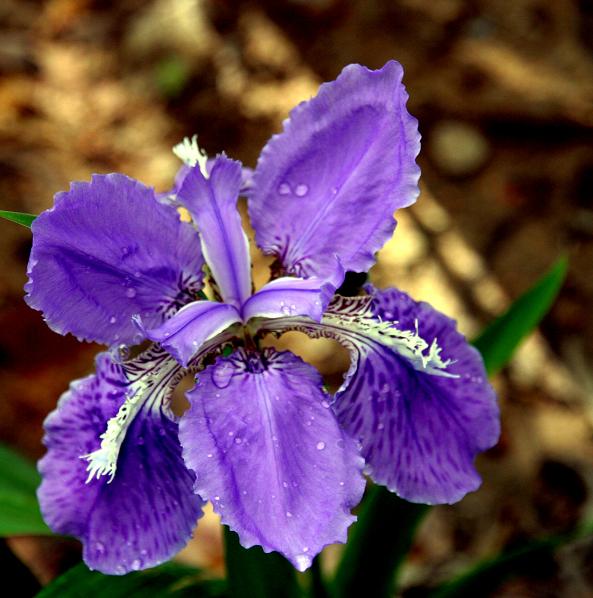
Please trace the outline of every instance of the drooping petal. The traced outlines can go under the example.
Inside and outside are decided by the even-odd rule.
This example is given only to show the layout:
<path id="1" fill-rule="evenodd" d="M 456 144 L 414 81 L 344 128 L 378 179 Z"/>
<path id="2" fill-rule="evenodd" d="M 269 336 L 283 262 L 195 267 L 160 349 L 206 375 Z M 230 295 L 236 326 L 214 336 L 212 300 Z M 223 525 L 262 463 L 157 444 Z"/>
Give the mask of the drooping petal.
<path id="1" fill-rule="evenodd" d="M 322 84 L 315 98 L 296 107 L 285 122 L 283 132 L 271 138 L 261 155 L 255 173 L 249 203 L 249 211 L 258 244 L 265 253 L 278 256 L 287 273 L 305 277 L 314 275 L 324 279 L 332 271 L 334 253 L 338 255 L 346 271 L 367 271 L 374 262 L 374 255 L 392 234 L 395 227 L 393 212 L 414 202 L 418 194 L 419 167 L 414 163 L 420 147 L 417 121 L 406 110 L 407 94 L 401 82 L 403 73 L 400 64 L 390 61 L 381 70 L 373 71 L 359 65 L 348 65 L 334 82 Z"/>
<path id="2" fill-rule="evenodd" d="M 184 546 L 201 514 L 202 501 L 193 492 L 194 475 L 184 466 L 177 434 L 179 429 L 164 401 L 182 370 L 166 353 L 149 352 L 126 366 L 113 362 L 107 353 L 98 356 L 96 374 L 75 382 L 61 398 L 57 409 L 46 418 L 44 442 L 48 451 L 38 465 L 43 480 L 37 494 L 46 523 L 56 532 L 78 537 L 84 545 L 83 557 L 88 566 L 109 574 L 119 574 L 156 565 L 170 558 Z M 107 468 L 100 470 L 113 456 L 115 450 L 116 468 L 111 482 Z M 118 438 L 116 427 L 123 432 Z"/>
<path id="3" fill-rule="evenodd" d="M 196 385 L 187 395 L 191 406 L 180 421 L 180 435 L 185 463 L 196 473 L 195 490 L 199 495 L 212 501 L 223 522 L 238 533 L 243 546 L 261 545 L 266 552 L 277 551 L 283 554 L 300 570 L 307 568 L 316 554 L 327 544 L 346 541 L 346 529 L 354 519 L 349 510 L 358 503 L 364 489 L 364 481 L 360 472 L 362 462 L 352 440 L 340 430 L 322 387 L 321 377 L 313 368 L 291 353 L 266 349 L 262 354 L 238 352 L 227 358 L 220 359 L 197 376 Z"/>
<path id="4" fill-rule="evenodd" d="M 185 306 L 170 319 L 157 328 L 145 331 L 146 336 L 151 340 L 158 343 L 172 355 L 181 365 L 186 366 L 203 345 L 207 341 L 218 335 L 234 324 L 241 321 L 241 317 L 237 309 L 231 305 L 209 301 L 197 301 Z"/>
<path id="5" fill-rule="evenodd" d="M 52 329 L 62 334 L 71 333 L 84 339 L 109 344 L 138 341 L 138 331 L 131 319 L 134 314 L 141 314 L 147 327 L 156 327 L 183 305 L 194 299 L 202 284 L 202 262 L 197 234 L 188 224 L 180 222 L 178 214 L 173 208 L 161 204 L 156 200 L 153 190 L 123 175 L 94 175 L 90 183 L 73 183 L 70 190 L 56 195 L 54 207 L 42 213 L 32 225 L 33 243 L 28 269 L 29 280 L 26 286 L 28 305 L 41 311 Z"/>
<path id="6" fill-rule="evenodd" d="M 186 175 L 177 197 L 190 212 L 198 226 L 204 257 L 211 270 L 225 302 L 239 308 L 251 293 L 251 277 L 248 241 L 241 224 L 240 214 L 237 209 L 237 202 L 241 181 L 241 164 L 219 155 L 212 166 L 209 178 L 205 177 L 197 165 Z"/>
<path id="7" fill-rule="evenodd" d="M 368 287 L 372 297 L 340 298 L 330 305 L 321 324 L 304 323 L 298 328 L 312 335 L 326 335 L 337 339 L 351 351 L 352 363 L 344 384 L 336 394 L 333 407 L 341 424 L 361 445 L 368 472 L 374 481 L 387 487 L 409 501 L 431 504 L 457 502 L 468 492 L 478 489 L 481 480 L 473 465 L 474 456 L 496 444 L 499 434 L 499 413 L 494 392 L 488 381 L 480 355 L 455 328 L 455 322 L 423 302 L 415 302 L 406 294 L 394 289 L 381 291 Z"/>
<path id="8" fill-rule="evenodd" d="M 289 277 L 283 277 L 271 281 L 265 285 L 255 294 L 249 298 L 243 307 L 242 312 L 244 321 L 257 317 L 264 318 L 277 318 L 287 316 L 307 316 L 316 321 L 320 321 L 327 306 L 335 290 L 335 285 L 315 277 L 304 279 Z"/>

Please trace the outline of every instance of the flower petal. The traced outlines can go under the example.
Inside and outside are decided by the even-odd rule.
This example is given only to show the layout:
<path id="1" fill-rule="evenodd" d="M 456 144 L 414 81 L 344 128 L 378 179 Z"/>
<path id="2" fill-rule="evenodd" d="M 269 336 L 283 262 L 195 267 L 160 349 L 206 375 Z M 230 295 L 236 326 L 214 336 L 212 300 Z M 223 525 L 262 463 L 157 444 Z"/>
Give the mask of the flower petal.
<path id="1" fill-rule="evenodd" d="M 202 252 L 225 301 L 238 309 L 251 293 L 251 277 L 248 241 L 242 228 L 240 215 L 237 209 L 237 201 L 241 183 L 241 164 L 219 155 L 212 166 L 209 178 L 205 178 L 197 165 L 185 176 L 177 197 L 191 213 L 198 227 L 202 244 Z"/>
<path id="2" fill-rule="evenodd" d="M 189 225 L 181 222 L 175 209 L 157 202 L 153 190 L 123 175 L 106 175 L 94 175 L 90 183 L 73 183 L 70 191 L 57 194 L 54 207 L 42 213 L 32 225 L 33 243 L 28 269 L 29 281 L 26 286 L 28 305 L 43 312 L 50 328 L 62 334 L 70 333 L 87 340 L 110 344 L 137 341 L 138 332 L 131 319 L 133 314 L 141 314 L 147 326 L 156 327 L 184 304 L 192 300 L 202 285 L 202 260 L 196 233 Z"/>
<path id="3" fill-rule="evenodd" d="M 345 68 L 335 82 L 323 84 L 315 98 L 296 107 L 284 125 L 284 131 L 270 140 L 262 153 L 256 169 L 248 206 L 258 245 L 268 254 L 278 255 L 287 273 L 305 277 L 312 276 L 327 277 L 333 269 L 333 255 L 337 254 L 346 270 L 366 272 L 375 260 L 374 255 L 392 234 L 395 227 L 393 212 L 414 202 L 418 194 L 419 169 L 415 162 L 420 146 L 417 122 L 406 110 L 407 94 L 401 82 L 403 73 L 400 64 L 390 61 L 381 70 L 373 71 L 359 65 L 351 65 Z"/>
<path id="4" fill-rule="evenodd" d="M 243 307 L 242 312 L 244 322 L 256 317 L 265 318 L 278 318 L 286 316 L 307 316 L 316 321 L 320 321 L 327 306 L 335 290 L 335 285 L 315 277 L 304 279 L 289 277 L 283 277 L 270 281 L 255 294 L 249 298 Z"/>
<path id="5" fill-rule="evenodd" d="M 372 297 L 340 298 L 331 304 L 321 324 L 302 322 L 299 328 L 294 321 L 292 328 L 303 330 L 313 336 L 323 335 L 335 338 L 351 351 L 352 364 L 344 383 L 335 396 L 333 406 L 341 425 L 361 444 L 369 475 L 375 480 L 409 501 L 432 504 L 457 502 L 468 492 L 478 489 L 481 480 L 473 465 L 476 454 L 493 446 L 499 438 L 499 412 L 494 391 L 488 381 L 480 354 L 455 329 L 455 322 L 423 302 L 415 302 L 406 294 L 395 289 L 380 291 L 369 287 Z M 288 320 L 282 323 L 288 330 Z"/>
<path id="6" fill-rule="evenodd" d="M 177 434 L 177 426 L 164 402 L 181 370 L 166 354 L 149 353 L 124 367 L 112 361 L 106 352 L 98 356 L 96 374 L 75 382 L 61 398 L 57 409 L 45 420 L 45 441 L 48 451 L 38 465 L 43 481 L 38 491 L 43 517 L 55 532 L 78 537 L 84 544 L 83 557 L 88 566 L 109 574 L 122 574 L 132 570 L 154 566 L 170 558 L 186 544 L 201 512 L 202 501 L 192 492 L 194 477 L 184 466 Z M 115 476 L 111 482 L 104 476 L 88 480 L 88 454 L 100 451 L 100 435 L 106 430 L 107 422 L 122 413 L 122 407 L 136 391 L 143 393 L 141 406 L 128 422 L 124 438 L 120 445 Z"/>
<path id="7" fill-rule="evenodd" d="M 158 343 L 172 355 L 182 366 L 187 366 L 190 361 L 198 352 L 205 342 L 220 334 L 230 326 L 241 321 L 241 316 L 235 307 L 227 304 L 209 301 L 197 301 L 187 305 L 158 328 L 145 331 L 146 337 Z"/>
<path id="8" fill-rule="evenodd" d="M 185 463 L 196 473 L 195 492 L 212 501 L 223 522 L 238 533 L 243 546 L 261 545 L 265 552 L 277 551 L 283 554 L 300 570 L 307 568 L 316 554 L 327 544 L 346 541 L 346 529 L 355 520 L 349 510 L 359 502 L 365 483 L 360 472 L 362 463 L 353 441 L 341 431 L 329 406 L 320 375 L 310 366 L 291 353 L 266 349 L 262 354 L 238 352 L 227 358 L 220 359 L 197 376 L 196 385 L 187 395 L 191 406 L 180 421 L 180 435 Z"/>
<path id="9" fill-rule="evenodd" d="M 167 201 L 175 200 L 179 190 L 184 182 L 186 176 L 193 168 L 184 163 L 176 173 L 173 186 L 169 191 L 158 194 L 159 199 Z M 249 196 L 252 187 L 253 169 L 242 165 L 241 172 L 241 185 L 239 191 L 239 195 L 244 197 Z M 207 162 L 206 167 L 209 174 L 216 159 L 211 157 Z"/>

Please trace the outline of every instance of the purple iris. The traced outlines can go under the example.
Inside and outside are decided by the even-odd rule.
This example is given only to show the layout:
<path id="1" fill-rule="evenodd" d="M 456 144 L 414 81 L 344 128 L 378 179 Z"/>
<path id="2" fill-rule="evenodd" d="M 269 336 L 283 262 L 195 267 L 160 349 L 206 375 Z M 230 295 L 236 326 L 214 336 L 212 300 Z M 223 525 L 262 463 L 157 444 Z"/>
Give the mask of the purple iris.
<path id="1" fill-rule="evenodd" d="M 40 215 L 33 225 L 33 246 L 28 271 L 27 300 L 56 331 L 113 346 L 144 344 L 145 350 L 132 359 L 115 359 L 112 351 L 98 355 L 96 373 L 73 383 L 45 424 L 47 453 L 38 466 L 44 479 L 38 493 L 44 517 L 54 531 L 81 538 L 87 565 L 113 575 L 152 566 L 171 558 L 187 541 L 208 499 L 226 524 L 238 533 L 242 544 L 282 553 L 301 571 L 325 545 L 343 541 L 365 486 L 364 473 L 407 500 L 431 504 L 456 502 L 481 483 L 472 463 L 477 453 L 492 447 L 499 435 L 498 407 L 479 355 L 456 330 L 454 321 L 398 290 L 366 287 L 363 296 L 347 298 L 334 294 L 346 271 L 366 272 L 395 227 L 393 212 L 414 202 L 417 196 L 419 137 L 416 120 L 407 112 L 401 65 L 391 61 L 377 72 L 352 64 L 333 82 L 322 85 L 316 97 L 294 108 L 282 131 L 265 146 L 253 175 L 223 155 L 208 161 L 193 141 L 175 147 L 185 163 L 168 198 L 123 175 L 98 175 L 56 196 L 54 207 Z M 331 397 L 317 371 L 294 354 L 258 346 L 263 335 L 291 330 L 335 339 L 349 349 L 353 361 L 341 388 Z M 249 213 L 260 249 L 275 256 L 274 279 L 254 294 L 247 241 L 236 206 L 240 189 L 247 189 Z M 178 419 L 169 405 L 174 388 L 186 373 L 195 374 L 195 385 L 186 395 L 191 407 Z M 191 214 L 191 224 L 179 218 L 179 204 Z"/>

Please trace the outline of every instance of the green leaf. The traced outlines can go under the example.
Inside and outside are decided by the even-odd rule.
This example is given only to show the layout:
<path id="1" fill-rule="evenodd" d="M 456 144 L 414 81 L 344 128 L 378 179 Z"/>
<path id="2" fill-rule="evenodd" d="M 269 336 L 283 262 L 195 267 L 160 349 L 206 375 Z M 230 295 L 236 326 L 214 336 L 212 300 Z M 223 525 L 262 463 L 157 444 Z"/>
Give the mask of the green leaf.
<path id="1" fill-rule="evenodd" d="M 523 339 L 537 327 L 552 305 L 565 279 L 567 268 L 567 259 L 563 257 L 558 259 L 549 271 L 537 281 L 535 285 L 515 301 L 506 312 L 493 321 L 479 336 L 473 343 L 483 356 L 487 372 L 491 375 L 495 374 L 508 362 Z"/>
<path id="2" fill-rule="evenodd" d="M 88 569 L 82 562 L 57 578 L 37 594 L 37 598 L 79 598 L 96 596 L 114 598 L 123 598 L 161 596 L 174 596 L 178 598 L 220 598 L 226 596 L 224 582 L 216 580 L 205 580 L 198 569 L 174 563 L 169 563 L 146 571 L 130 573 L 122 576 L 108 576 Z"/>
<path id="3" fill-rule="evenodd" d="M 490 559 L 483 560 L 453 580 L 445 583 L 429 593 L 430 598 L 473 598 L 477 596 L 489 596 L 505 581 L 511 577 L 530 571 L 536 571 L 549 568 L 549 564 L 555 550 L 573 541 L 593 533 L 593 525 L 589 523 L 572 532 L 566 534 L 550 536 L 546 538 L 535 540 L 520 547 L 510 550 Z"/>
<path id="4" fill-rule="evenodd" d="M 266 554 L 259 546 L 246 549 L 240 545 L 237 534 L 231 531 L 228 527 L 224 526 L 227 578 L 229 586 L 230 598 L 297 598 L 302 595 L 297 583 L 295 570 L 291 564 L 279 554 L 275 553 Z"/>
<path id="5" fill-rule="evenodd" d="M 350 537 L 337 571 L 334 583 L 334 595 L 339 598 L 357 598 L 364 596 L 379 598 L 393 596 L 396 575 L 410 548 L 416 529 L 429 509 L 428 505 L 414 504 L 401 499 L 383 487 L 374 486 L 369 489 L 361 507 L 357 523 L 352 527 Z"/>
<path id="6" fill-rule="evenodd" d="M 33 465 L 10 449 L 0 444 L 0 536 L 25 535 L 46 535 L 52 533 L 44 522 L 41 516 L 36 496 L 36 490 L 40 483 L 40 477 Z"/>
<path id="7" fill-rule="evenodd" d="M 9 211 L 0 210 L 0 218 L 3 218 L 29 228 L 31 227 L 32 222 L 36 219 L 36 215 L 33 215 L 25 213 Z"/>

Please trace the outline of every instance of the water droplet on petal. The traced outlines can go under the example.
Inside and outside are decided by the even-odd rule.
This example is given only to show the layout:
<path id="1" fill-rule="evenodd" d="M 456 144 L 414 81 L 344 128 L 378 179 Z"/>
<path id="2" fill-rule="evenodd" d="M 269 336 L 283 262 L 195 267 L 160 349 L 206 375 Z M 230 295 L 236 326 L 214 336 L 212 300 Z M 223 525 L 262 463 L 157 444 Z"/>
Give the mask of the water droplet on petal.
<path id="1" fill-rule="evenodd" d="M 309 189 L 308 185 L 304 184 L 298 184 L 295 190 L 295 194 L 299 197 L 303 197 L 304 196 L 308 193 Z"/>
<path id="2" fill-rule="evenodd" d="M 142 563 L 140 559 L 135 559 L 131 564 L 131 568 L 132 570 L 137 571 L 141 568 L 142 564 Z"/>
<path id="3" fill-rule="evenodd" d="M 105 550 L 105 548 L 104 544 L 100 542 L 96 542 L 95 547 L 95 549 L 99 554 L 103 554 Z"/>
<path id="4" fill-rule="evenodd" d="M 287 518 L 291 518 L 292 517 L 292 513 L 290 511 L 286 511 L 286 516 Z"/>
<path id="5" fill-rule="evenodd" d="M 242 443 L 242 439 L 240 437 L 236 437 L 234 441 L 236 445 L 237 444 L 238 445 Z"/>
<path id="6" fill-rule="evenodd" d="M 289 184 L 285 182 L 284 182 L 279 185 L 278 189 L 278 193 L 281 195 L 288 195 L 292 192 L 291 188 Z"/>
<path id="7" fill-rule="evenodd" d="M 316 444 L 317 451 L 318 450 L 322 450 L 324 449 L 326 445 L 325 442 L 321 441 Z"/>
<path id="8" fill-rule="evenodd" d="M 112 316 L 109 321 L 111 325 L 112 324 L 115 324 L 117 322 L 117 318 L 114 316 Z"/>
<path id="9" fill-rule="evenodd" d="M 234 372 L 234 368 L 230 363 L 226 362 L 219 362 L 215 367 L 211 375 L 212 382 L 216 387 L 220 389 L 224 389 L 228 387 L 231 382 Z"/>
<path id="10" fill-rule="evenodd" d="M 128 288 L 126 291 L 126 296 L 129 298 L 134 298 L 136 295 L 136 290 L 133 288 Z"/>
<path id="11" fill-rule="evenodd" d="M 327 409 L 328 408 L 331 406 L 327 400 L 323 400 L 321 403 L 322 406 Z"/>

